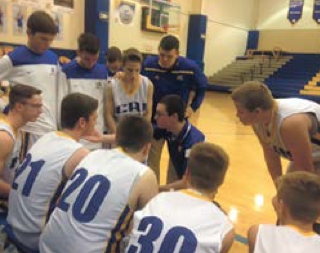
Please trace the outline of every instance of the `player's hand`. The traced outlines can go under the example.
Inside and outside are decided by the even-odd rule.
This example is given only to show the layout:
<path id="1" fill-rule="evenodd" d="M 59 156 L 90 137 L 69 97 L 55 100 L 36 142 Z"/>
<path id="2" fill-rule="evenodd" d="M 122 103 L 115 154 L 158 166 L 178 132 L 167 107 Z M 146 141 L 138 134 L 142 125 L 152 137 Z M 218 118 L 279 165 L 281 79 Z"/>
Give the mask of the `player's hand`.
<path id="1" fill-rule="evenodd" d="M 94 143 L 99 143 L 103 142 L 104 136 L 104 135 L 100 133 L 100 132 L 95 129 L 92 133 L 93 134 L 89 135 L 83 137 L 84 139 Z"/>
<path id="2" fill-rule="evenodd" d="M 120 80 L 124 77 L 124 73 L 121 71 L 120 71 L 116 72 L 116 74 L 114 76 L 115 78 Z"/>
<path id="3" fill-rule="evenodd" d="M 186 118 L 190 118 L 191 117 L 193 113 L 193 110 L 189 105 L 186 109 L 185 116 Z"/>

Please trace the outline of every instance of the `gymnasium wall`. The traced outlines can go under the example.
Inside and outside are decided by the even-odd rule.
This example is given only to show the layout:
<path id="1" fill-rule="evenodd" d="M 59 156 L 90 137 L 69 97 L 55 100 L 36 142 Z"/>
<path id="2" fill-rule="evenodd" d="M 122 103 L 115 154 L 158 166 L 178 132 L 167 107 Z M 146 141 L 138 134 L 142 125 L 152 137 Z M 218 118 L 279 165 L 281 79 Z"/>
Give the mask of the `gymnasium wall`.
<path id="1" fill-rule="evenodd" d="M 208 17 L 205 53 L 205 71 L 206 75 L 212 75 L 233 61 L 238 55 L 243 55 L 245 51 L 248 33 L 253 27 L 255 19 L 255 11 L 258 6 L 256 4 L 257 0 L 236 0 L 238 1 L 230 0 L 202 0 L 202 14 L 207 15 Z"/>
<path id="2" fill-rule="evenodd" d="M 53 41 L 52 47 L 56 48 L 67 49 L 77 49 L 77 38 L 84 30 L 84 0 L 74 0 L 74 9 L 72 14 L 66 13 L 62 13 L 63 23 L 63 34 L 61 39 Z M 13 5 L 11 2 L 7 2 L 7 10 L 6 14 L 7 14 L 6 18 L 8 21 L 8 31 L 6 35 L 1 34 L 0 40 L 1 42 L 17 44 L 25 44 L 27 41 L 27 37 L 26 35 L 18 37 L 13 35 L 13 29 L 11 23 L 13 19 Z M 26 12 L 28 16 L 33 12 L 34 8 L 28 5 Z"/>
<path id="3" fill-rule="evenodd" d="M 294 25 L 289 22 L 287 18 L 289 1 L 269 0 L 259 0 L 258 17 L 256 24 L 256 28 L 260 31 L 260 35 L 258 49 L 271 49 L 275 46 L 279 46 L 286 51 L 310 53 L 320 53 L 320 26 L 313 20 L 312 16 L 314 0 L 304 0 L 303 14 L 300 20 Z"/>
<path id="4" fill-rule="evenodd" d="M 180 54 L 185 56 L 186 54 L 189 14 L 202 14 L 208 16 L 207 30 L 206 35 L 205 60 L 205 71 L 206 75 L 211 75 L 226 65 L 234 60 L 236 56 L 243 55 L 245 50 L 248 31 L 253 28 L 255 17 L 256 0 L 223 0 L 203 0 L 197 3 L 193 0 L 172 0 L 172 2 L 177 3 L 181 6 L 181 13 L 180 22 L 181 28 L 178 36 L 181 42 Z M 149 32 L 141 31 L 140 27 L 141 19 L 141 6 L 144 2 L 131 0 L 136 4 L 136 12 L 132 26 L 123 25 L 116 21 L 116 9 L 120 0 L 116 0 L 110 2 L 109 37 L 109 46 L 115 45 L 122 49 L 134 46 L 143 52 L 148 53 L 157 53 L 157 49 L 159 41 L 163 35 Z"/>
<path id="5" fill-rule="evenodd" d="M 109 46 L 117 46 L 123 50 L 133 46 L 139 50 L 145 53 L 157 53 L 158 45 L 161 37 L 165 35 L 161 33 L 147 32 L 141 30 L 141 6 L 145 6 L 148 4 L 146 2 L 130 0 L 126 0 L 135 4 L 135 14 L 132 25 L 124 25 L 120 23 L 117 19 L 117 15 L 116 10 L 120 2 L 119 0 L 114 1 L 110 1 L 109 24 Z M 182 14 L 180 17 L 180 25 L 181 25 L 179 33 L 177 35 L 181 41 L 181 46 L 180 51 L 181 55 L 186 55 L 186 47 L 188 27 L 188 15 L 192 9 L 192 0 L 174 0 L 176 1 L 171 1 L 180 5 Z"/>

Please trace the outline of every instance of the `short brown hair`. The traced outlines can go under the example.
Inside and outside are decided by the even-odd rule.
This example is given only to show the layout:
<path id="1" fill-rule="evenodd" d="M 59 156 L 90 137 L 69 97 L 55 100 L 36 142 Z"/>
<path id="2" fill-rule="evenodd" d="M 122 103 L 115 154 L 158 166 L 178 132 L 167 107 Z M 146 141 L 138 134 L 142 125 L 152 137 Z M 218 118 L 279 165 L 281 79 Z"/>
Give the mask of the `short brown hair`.
<path id="1" fill-rule="evenodd" d="M 70 129 L 74 129 L 79 119 L 82 117 L 87 121 L 89 121 L 90 116 L 98 109 L 98 100 L 88 95 L 80 93 L 70 93 L 64 97 L 61 103 L 61 127 L 63 128 Z"/>
<path id="2" fill-rule="evenodd" d="M 314 223 L 320 215 L 320 176 L 315 174 L 303 171 L 295 171 L 297 172 L 292 172 L 278 178 L 275 182 L 277 190 L 277 198 L 282 200 L 288 208 L 290 213 L 293 218 L 299 221 L 310 223 Z"/>
<path id="3" fill-rule="evenodd" d="M 107 51 L 106 58 L 108 63 L 112 63 L 116 61 L 121 61 L 122 59 L 122 55 L 121 51 L 118 47 L 112 46 L 113 47 L 109 47 Z"/>
<path id="4" fill-rule="evenodd" d="M 219 146 L 211 143 L 204 142 L 202 143 L 198 143 L 193 146 L 189 155 L 187 167 L 191 175 L 190 182 L 191 186 L 197 189 L 202 190 L 210 191 L 215 190 L 223 183 L 225 176 L 229 163 L 229 158 L 225 151 Z"/>
<path id="5" fill-rule="evenodd" d="M 232 100 L 236 102 L 241 104 L 244 108 L 251 112 L 258 108 L 260 108 L 264 110 L 272 109 L 274 101 L 271 92 L 266 85 L 261 82 L 257 81 L 251 81 L 245 83 L 233 90 L 231 96 Z"/>
<path id="6" fill-rule="evenodd" d="M 14 108 L 17 103 L 24 103 L 27 101 L 26 100 L 30 99 L 35 95 L 39 95 L 43 92 L 42 91 L 32 86 L 21 84 L 17 84 L 10 88 L 9 97 L 9 109 L 11 110 Z"/>
<path id="7" fill-rule="evenodd" d="M 27 27 L 33 35 L 34 34 L 38 32 L 43 33 L 56 35 L 58 31 L 55 23 L 53 19 L 49 14 L 44 11 L 39 10 L 32 13 L 29 17 L 27 21 Z"/>
<path id="8" fill-rule="evenodd" d="M 178 38 L 172 35 L 167 35 L 163 37 L 162 38 L 159 45 L 159 49 L 165 50 L 166 51 L 170 51 L 174 49 L 179 51 L 179 43 L 180 45 Z"/>
<path id="9" fill-rule="evenodd" d="M 116 143 L 122 148 L 126 151 L 133 153 L 138 153 L 146 144 L 151 143 L 152 138 L 153 134 L 152 126 L 150 122 L 143 118 L 138 116 L 127 116 L 122 118 L 119 123 L 117 127 L 116 136 Z"/>
<path id="10" fill-rule="evenodd" d="M 128 49 L 123 52 L 123 64 L 124 66 L 126 62 L 129 61 L 135 62 L 142 63 L 143 59 L 142 54 L 135 48 L 130 48 Z"/>
<path id="11" fill-rule="evenodd" d="M 100 42 L 99 38 L 95 35 L 91 33 L 82 33 L 78 38 L 78 50 L 80 51 L 84 51 L 90 54 L 98 54 L 100 50 Z"/>
<path id="12" fill-rule="evenodd" d="M 185 119 L 186 104 L 180 96 L 175 94 L 171 94 L 164 96 L 159 102 L 158 104 L 162 104 L 164 105 L 169 116 L 173 115 L 175 113 L 177 114 L 179 123 L 180 122 L 183 122 Z"/>

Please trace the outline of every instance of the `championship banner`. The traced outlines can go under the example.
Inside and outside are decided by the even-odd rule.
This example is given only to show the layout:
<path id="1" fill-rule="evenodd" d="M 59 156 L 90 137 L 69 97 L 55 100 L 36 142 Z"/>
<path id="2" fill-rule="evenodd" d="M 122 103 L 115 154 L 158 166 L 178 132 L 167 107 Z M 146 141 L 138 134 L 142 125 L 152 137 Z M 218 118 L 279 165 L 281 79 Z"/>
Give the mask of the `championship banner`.
<path id="1" fill-rule="evenodd" d="M 320 0 L 315 0 L 314 3 L 313 15 L 313 19 L 319 24 L 320 24 Z"/>
<path id="2" fill-rule="evenodd" d="M 302 16 L 304 1 L 305 0 L 290 0 L 289 7 L 288 15 L 287 17 L 289 21 L 293 24 L 295 24 Z"/>

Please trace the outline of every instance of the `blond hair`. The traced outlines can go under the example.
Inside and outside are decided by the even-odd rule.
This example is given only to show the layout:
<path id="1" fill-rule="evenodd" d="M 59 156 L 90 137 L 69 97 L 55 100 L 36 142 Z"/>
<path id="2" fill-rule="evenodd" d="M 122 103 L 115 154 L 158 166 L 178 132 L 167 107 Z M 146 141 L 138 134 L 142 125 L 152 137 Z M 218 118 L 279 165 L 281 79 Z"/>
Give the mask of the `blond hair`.
<path id="1" fill-rule="evenodd" d="M 292 172 L 278 178 L 275 183 L 277 190 L 277 198 L 282 200 L 287 206 L 292 217 L 297 220 L 303 222 L 314 223 L 320 215 L 320 176 L 315 174 L 304 171 L 295 171 L 297 172 Z"/>
<path id="2" fill-rule="evenodd" d="M 233 101 L 239 103 L 246 109 L 251 112 L 258 108 L 260 108 L 264 110 L 272 109 L 273 108 L 274 100 L 272 96 L 271 92 L 266 85 L 261 82 L 257 81 L 249 81 L 251 82 L 247 82 L 233 90 L 231 97 Z"/>

